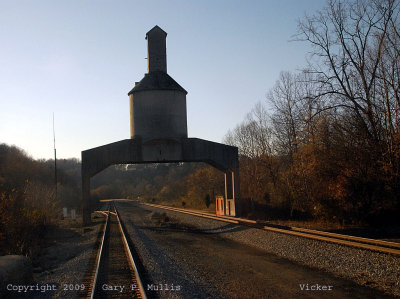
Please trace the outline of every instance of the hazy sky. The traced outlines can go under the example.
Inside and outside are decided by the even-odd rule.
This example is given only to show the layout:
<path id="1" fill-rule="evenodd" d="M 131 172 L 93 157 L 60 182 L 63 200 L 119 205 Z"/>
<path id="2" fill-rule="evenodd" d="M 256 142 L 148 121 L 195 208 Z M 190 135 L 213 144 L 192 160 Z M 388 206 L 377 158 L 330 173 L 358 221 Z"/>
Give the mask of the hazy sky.
<path id="1" fill-rule="evenodd" d="M 0 0 L 0 143 L 14 144 L 24 149 L 34 158 L 53 158 L 53 140 L 52 117 L 54 111 L 55 117 L 56 145 L 58 158 L 80 157 L 82 150 L 129 138 L 129 100 L 127 95 L 136 81 L 140 81 L 147 71 L 145 33 L 158 24 L 167 34 L 167 56 L 168 72 L 187 92 L 188 135 L 221 143 L 225 134 L 239 123 L 258 101 L 265 101 L 265 94 L 273 86 L 281 71 L 294 71 L 304 66 L 308 45 L 290 40 L 297 30 L 297 20 L 306 13 L 311 14 L 324 6 L 324 0 L 206 1 L 144 1 L 32 0 L 28 1 Z"/>

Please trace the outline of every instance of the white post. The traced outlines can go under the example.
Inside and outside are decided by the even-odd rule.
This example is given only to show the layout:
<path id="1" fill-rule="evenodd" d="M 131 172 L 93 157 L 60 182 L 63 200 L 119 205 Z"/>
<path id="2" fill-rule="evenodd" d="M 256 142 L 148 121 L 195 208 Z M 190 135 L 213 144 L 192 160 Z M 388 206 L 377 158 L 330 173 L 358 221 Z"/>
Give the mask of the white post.
<path id="1" fill-rule="evenodd" d="M 72 209 L 71 212 L 71 216 L 72 220 L 76 220 L 76 213 L 75 209 Z"/>

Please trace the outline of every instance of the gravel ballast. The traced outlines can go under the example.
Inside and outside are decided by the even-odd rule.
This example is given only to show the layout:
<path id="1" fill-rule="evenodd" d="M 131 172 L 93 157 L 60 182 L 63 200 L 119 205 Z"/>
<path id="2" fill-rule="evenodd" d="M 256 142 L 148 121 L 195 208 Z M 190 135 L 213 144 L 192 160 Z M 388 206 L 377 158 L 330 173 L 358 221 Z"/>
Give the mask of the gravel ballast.
<path id="1" fill-rule="evenodd" d="M 312 298 L 311 295 L 326 297 L 330 294 L 299 292 L 296 288 L 296 283 L 325 281 L 333 284 L 336 291 L 346 295 L 340 298 L 362 298 L 369 297 L 384 298 L 382 291 L 393 296 L 400 296 L 400 257 L 314 240 L 302 238 L 185 214 L 144 205 L 136 214 L 132 213 L 135 204 L 121 202 L 119 210 L 128 232 L 141 258 L 147 277 L 143 277 L 144 281 L 171 286 L 182 285 L 181 291 L 150 292 L 158 298 L 227 298 L 228 291 L 230 298 L 251 298 L 242 293 L 246 286 L 253 290 L 253 298 L 264 298 L 261 294 L 271 287 L 279 291 L 280 272 L 284 272 L 289 267 L 293 268 L 284 282 L 287 290 L 294 292 L 291 297 L 287 292 L 285 297 Z M 34 264 L 34 282 L 41 284 L 58 284 L 58 291 L 52 292 L 30 294 L 29 298 L 75 298 L 78 292 L 62 290 L 65 284 L 80 284 L 104 218 L 101 216 L 94 219 L 93 225 L 87 228 L 77 227 L 66 227 L 54 232 L 52 236 L 47 236 L 53 243 L 44 250 L 43 254 Z M 259 256 L 276 256 L 277 264 L 256 264 Z M 256 275 L 271 267 L 275 267 L 273 276 L 265 276 L 256 280 Z M 237 254 L 233 262 L 216 252 L 208 254 L 209 247 L 229 255 Z M 245 254 L 255 251 L 246 262 L 239 261 L 239 249 Z M 245 279 L 241 281 L 231 273 L 231 268 L 238 272 L 242 271 Z M 163 221 L 158 225 L 156 215 L 170 218 L 165 226 Z M 353 281 L 364 286 L 359 288 L 354 282 L 347 284 L 342 278 Z M 304 266 L 292 267 L 289 263 L 311 267 L 305 270 Z M 237 293 L 233 293 L 232 285 L 236 285 Z M 198 260 L 199 255 L 210 260 Z M 225 241 L 225 245 L 220 242 L 221 236 Z M 254 280 L 254 284 L 244 285 Z M 215 247 L 209 244 L 215 241 Z M 198 252 L 194 256 L 191 252 Z"/>
<path id="2" fill-rule="evenodd" d="M 104 222 L 104 217 L 99 217 L 93 218 L 91 227 L 82 228 L 80 224 L 76 224 L 70 225 L 66 219 L 61 223 L 59 227 L 45 238 L 51 242 L 51 245 L 44 249 L 40 257 L 34 261 L 34 278 L 35 284 L 44 285 L 56 286 L 56 290 L 52 291 L 28 293 L 26 294 L 27 298 L 76 298 L 78 291 L 81 287 L 83 277 L 85 273 L 89 259 L 91 255 L 100 230 Z"/>
<path id="3" fill-rule="evenodd" d="M 177 218 L 182 223 L 212 234 L 217 234 L 225 238 L 251 246 L 290 260 L 315 268 L 321 269 L 332 273 L 338 276 L 350 279 L 362 285 L 368 286 L 382 290 L 389 294 L 400 296 L 400 258 L 393 255 L 376 252 L 320 241 L 282 234 L 209 219 L 198 217 L 145 205 L 144 207 L 151 211 L 166 213 L 170 217 Z"/>

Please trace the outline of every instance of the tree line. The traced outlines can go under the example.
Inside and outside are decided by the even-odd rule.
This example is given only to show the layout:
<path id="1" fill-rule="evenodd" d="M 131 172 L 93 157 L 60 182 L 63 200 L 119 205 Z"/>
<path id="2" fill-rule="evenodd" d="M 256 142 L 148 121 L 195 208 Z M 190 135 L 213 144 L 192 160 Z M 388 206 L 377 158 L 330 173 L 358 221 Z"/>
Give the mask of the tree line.
<path id="1" fill-rule="evenodd" d="M 339 1 L 327 1 L 326 7 L 314 15 L 304 17 L 298 24 L 298 31 L 293 40 L 310 44 L 312 49 L 308 57 L 308 64 L 303 70 L 296 72 L 282 72 L 272 89 L 268 91 L 265 102 L 257 104 L 242 122 L 225 136 L 225 142 L 238 147 L 240 152 L 241 196 L 264 204 L 268 207 L 283 209 L 293 218 L 298 214 L 340 222 L 358 222 L 375 224 L 398 220 L 396 216 L 400 210 L 400 75 L 400 43 L 399 0 Z"/>
<path id="2" fill-rule="evenodd" d="M 213 199 L 217 195 L 224 195 L 224 177 L 223 173 L 210 166 L 203 163 L 171 163 L 157 164 L 116 165 L 108 168 L 92 178 L 92 189 L 91 196 L 94 201 L 109 198 L 126 198 L 149 202 L 162 203 L 178 206 L 183 206 L 197 208 L 205 208 L 214 207 Z"/>
<path id="3" fill-rule="evenodd" d="M 76 208 L 80 206 L 80 174 L 76 175 L 77 166 L 81 164 L 75 159 L 59 160 L 57 192 L 55 187 L 54 160 L 35 160 L 28 156 L 22 149 L 4 144 L 0 144 L 0 255 L 7 254 L 22 254 L 32 257 L 38 254 L 40 250 L 42 238 L 53 221 L 61 215 L 61 206 Z"/>

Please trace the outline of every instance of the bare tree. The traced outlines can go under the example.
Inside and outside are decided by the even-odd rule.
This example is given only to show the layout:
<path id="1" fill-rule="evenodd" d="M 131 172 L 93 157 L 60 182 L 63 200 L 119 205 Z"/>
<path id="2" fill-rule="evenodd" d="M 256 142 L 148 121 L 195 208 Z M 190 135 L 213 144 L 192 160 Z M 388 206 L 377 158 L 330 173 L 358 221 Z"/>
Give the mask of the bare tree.
<path id="1" fill-rule="evenodd" d="M 260 201 L 264 200 L 267 192 L 269 180 L 273 174 L 274 179 L 278 175 L 273 171 L 272 154 L 273 150 L 272 145 L 272 129 L 270 123 L 270 118 L 266 109 L 261 103 L 257 103 L 250 113 L 249 112 L 244 121 L 237 126 L 233 131 L 229 131 L 225 138 L 224 142 L 239 147 L 241 174 L 241 192 L 242 196 L 254 199 Z"/>
<path id="2" fill-rule="evenodd" d="M 276 140 L 275 144 L 276 148 L 281 155 L 288 155 L 291 162 L 293 159 L 293 155 L 297 149 L 299 133 L 301 124 L 300 103 L 302 97 L 300 93 L 298 81 L 294 74 L 287 72 L 282 72 L 279 79 L 271 91 L 267 95 L 267 101 L 273 105 L 275 113 L 271 117 L 274 129 L 274 133 Z"/>
<path id="3" fill-rule="evenodd" d="M 312 59 L 309 70 L 318 75 L 319 82 L 323 84 L 325 88 L 321 95 L 326 95 L 331 102 L 331 107 L 340 107 L 344 109 L 350 109 L 358 119 L 366 136 L 375 143 L 381 140 L 377 93 L 376 87 L 379 76 L 379 68 L 382 61 L 385 41 L 388 37 L 390 27 L 398 13 L 398 0 L 366 1 L 344 1 L 330 0 L 326 8 L 314 16 L 306 16 L 304 20 L 299 23 L 299 30 L 298 39 L 309 42 L 313 46 Z"/>

